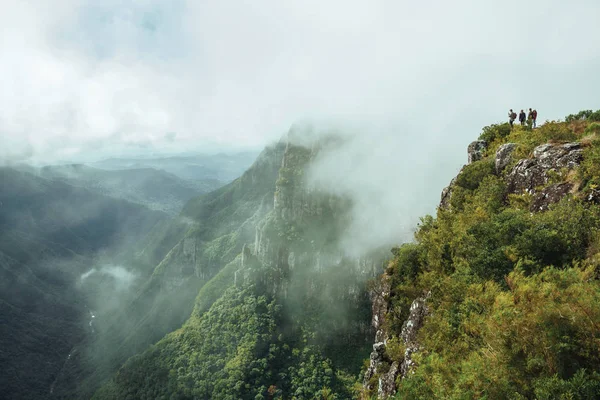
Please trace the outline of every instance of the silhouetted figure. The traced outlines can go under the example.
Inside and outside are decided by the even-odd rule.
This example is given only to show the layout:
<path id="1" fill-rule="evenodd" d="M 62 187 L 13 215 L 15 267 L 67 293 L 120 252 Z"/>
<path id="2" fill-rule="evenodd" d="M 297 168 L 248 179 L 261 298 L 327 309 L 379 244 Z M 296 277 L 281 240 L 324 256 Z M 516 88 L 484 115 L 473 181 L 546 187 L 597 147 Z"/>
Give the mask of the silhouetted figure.
<path id="1" fill-rule="evenodd" d="M 532 115 L 533 127 L 536 128 L 537 111 L 537 110 L 534 109 L 531 114 Z"/>
<path id="2" fill-rule="evenodd" d="M 517 114 L 511 109 L 510 108 L 508 115 L 509 119 L 509 123 L 512 129 L 513 125 L 513 124 L 517 116 Z"/>
<path id="3" fill-rule="evenodd" d="M 522 126 L 526 125 L 525 124 L 526 119 L 526 115 L 524 111 L 525 110 L 521 110 L 520 114 L 519 115 L 519 120 Z"/>

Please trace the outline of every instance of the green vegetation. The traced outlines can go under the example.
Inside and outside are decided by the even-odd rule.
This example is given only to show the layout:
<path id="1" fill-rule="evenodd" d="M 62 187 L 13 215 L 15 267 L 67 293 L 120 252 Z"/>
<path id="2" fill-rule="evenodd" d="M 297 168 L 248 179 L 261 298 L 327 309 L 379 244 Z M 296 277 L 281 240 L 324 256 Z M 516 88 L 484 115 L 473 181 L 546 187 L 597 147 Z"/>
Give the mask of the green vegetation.
<path id="1" fill-rule="evenodd" d="M 150 233 L 141 255 L 154 254 L 159 248 L 166 250 L 154 263 L 150 275 L 136 293 L 134 298 L 118 310 L 104 317 L 105 323 L 97 328 L 97 334 L 80 345 L 81 351 L 76 361 L 82 370 L 73 373 L 77 382 L 74 388 L 61 388 L 63 397 L 70 398 L 89 398 L 99 386 L 113 375 L 129 357 L 142 352 L 150 345 L 157 342 L 167 334 L 181 327 L 194 311 L 196 298 L 196 310 L 206 311 L 233 282 L 233 275 L 239 263 L 233 262 L 244 244 L 254 240 L 256 223 L 267 213 L 266 199 L 273 199 L 277 172 L 281 165 L 284 147 L 280 144 L 265 149 L 254 164 L 239 178 L 218 190 L 191 200 L 184 208 L 180 217 Z"/>
<path id="2" fill-rule="evenodd" d="M 566 117 L 565 121 L 568 122 L 579 121 L 583 120 L 588 121 L 594 121 L 599 122 L 600 120 L 600 110 L 595 111 L 591 110 L 583 110 L 576 114 L 571 114 Z"/>
<path id="3" fill-rule="evenodd" d="M 182 329 L 173 333 L 146 352 L 129 360 L 112 382 L 97 393 L 93 398 L 184 399 L 200 398 L 239 399 L 283 399 L 282 393 L 293 393 L 296 398 L 313 398 L 325 388 L 339 389 L 340 384 L 329 362 L 321 357 L 301 336 L 291 337 L 280 332 L 277 328 L 283 321 L 282 308 L 274 300 L 259 294 L 251 287 L 242 289 L 230 288 L 211 308 L 202 318 L 192 317 Z M 288 343 L 295 343 L 294 348 Z"/>
<path id="4" fill-rule="evenodd" d="M 257 222 L 259 242 L 252 252 L 248 246 L 242 254 L 231 261 L 197 292 L 194 309 L 190 317 L 180 329 L 168 335 L 154 346 L 125 363 L 114 378 L 95 394 L 96 399 L 156 398 L 175 399 L 342 399 L 351 398 L 361 367 L 361 361 L 368 353 L 372 333 L 368 328 L 370 305 L 365 286 L 365 278 L 355 268 L 356 260 L 340 259 L 337 245 L 347 220 L 348 203 L 324 193 L 307 192 L 304 186 L 305 169 L 313 156 L 309 149 L 288 145 L 271 197 L 275 199 L 275 207 Z M 208 264 L 214 255 L 226 260 L 225 254 L 232 254 L 241 239 L 250 241 L 239 228 L 232 234 L 225 234 L 207 244 L 203 242 L 203 264 Z M 188 238 L 206 238 L 209 232 L 220 232 L 201 224 L 188 233 Z M 175 249 L 156 271 L 157 276 L 168 276 L 171 257 L 178 257 Z M 187 212 L 206 212 L 205 206 L 191 205 Z M 229 198 L 222 192 L 213 200 Z M 249 195 L 244 191 L 234 194 L 240 198 Z"/>
<path id="5" fill-rule="evenodd" d="M 29 173 L 8 168 L 0 168 L 0 322 L 0 363 L 2 370 L 0 377 L 1 397 L 13 399 L 48 398 L 51 389 L 56 389 L 57 378 L 62 375 L 67 357 L 73 349 L 90 332 L 88 304 L 97 312 L 96 303 L 92 303 L 96 292 L 81 289 L 81 275 L 104 262 L 119 260 L 129 266 L 133 265 L 137 273 L 146 277 L 152 272 L 147 263 L 164 255 L 164 236 L 151 236 L 146 233 L 166 224 L 166 215 L 129 202 L 99 195 L 84 189 L 44 179 Z M 114 294 L 112 279 L 100 279 L 94 290 Z M 151 242 L 156 247 L 138 258 L 127 255 L 133 249 L 142 249 Z"/>
<path id="6" fill-rule="evenodd" d="M 233 183 L 188 203 L 178 221 L 167 223 L 159 215 L 134 212 L 130 205 L 108 206 L 117 216 L 98 229 L 54 204 L 49 210 L 39 205 L 39 198 L 49 192 L 45 181 L 33 179 L 15 188 L 25 194 L 20 201 L 1 198 L 10 214 L 1 213 L 0 282 L 0 315 L 13 321 L 22 337 L 2 326 L 4 346 L 0 357 L 18 359 L 21 347 L 8 348 L 7 339 L 35 349 L 41 357 L 23 359 L 6 370 L 20 384 L 19 370 L 28 366 L 43 375 L 39 360 L 48 360 L 57 373 L 45 374 L 29 393 L 39 397 L 53 386 L 55 397 L 109 399 L 349 399 L 364 394 L 359 370 L 372 345 L 373 332 L 369 328 L 371 309 L 364 276 L 355 259 L 346 259 L 339 253 L 339 239 L 349 223 L 350 202 L 305 187 L 305 171 L 318 150 L 289 145 L 267 149 L 249 171 Z M 390 285 L 384 329 L 391 334 L 378 374 L 389 371 L 393 361 L 402 362 L 408 349 L 400 336 L 414 299 L 425 296 L 429 313 L 418 333 L 419 351 L 411 355 L 416 367 L 405 379 L 397 378 L 397 399 L 600 399 L 600 208 L 597 201 L 600 190 L 600 112 L 583 111 L 561 122 L 551 121 L 536 129 L 499 123 L 484 128 L 480 138 L 488 143 L 482 159 L 465 167 L 453 183 L 447 207 L 421 219 L 414 242 L 395 247 L 385 273 Z M 138 236 L 122 245 L 133 245 L 134 254 L 123 252 L 145 278 L 130 303 L 104 325 L 98 325 L 94 340 L 79 342 L 83 333 L 77 318 L 81 311 L 60 296 L 64 281 L 50 281 L 32 260 L 70 255 L 74 266 L 86 265 L 90 252 L 122 240 L 118 218 L 123 218 L 132 211 L 125 221 Z M 577 168 L 551 171 L 535 192 L 568 182 L 569 191 L 542 211 L 532 213 L 536 193 L 510 193 L 506 175 L 519 159 L 531 157 L 535 146 L 571 142 L 582 143 L 583 160 Z M 11 284 L 28 281 L 26 296 L 43 298 L 54 320 L 39 324 L 28 316 L 39 304 L 27 302 Z M 496 173 L 494 159 L 496 149 L 508 142 L 516 144 L 511 163 L 504 172 Z M 49 221 L 48 228 L 28 237 L 24 233 Z M 74 205 L 86 196 L 74 189 Z M 55 222 L 69 220 L 73 223 L 57 230 Z M 50 337 L 60 358 L 45 345 Z M 63 355 L 73 349 L 73 361 L 65 362 Z M 23 229 L 6 229 L 19 220 Z M 2 382 L 14 393 L 11 378 Z M 60 338 L 63 327 L 70 333 Z"/>
<path id="7" fill-rule="evenodd" d="M 490 143 L 485 158 L 466 167 L 457 179 L 448 208 L 439 209 L 436 217 L 423 217 L 415 236 L 416 241 L 393 250 L 394 256 L 386 272 L 391 279 L 390 310 L 386 321 L 389 331 L 398 336 L 412 300 L 428 292 L 429 315 L 419 333 L 421 351 L 412 356 L 418 367 L 404 380 L 399 379 L 397 399 L 500 399 L 600 399 L 600 273 L 600 207 L 587 200 L 586 194 L 600 183 L 600 148 L 595 121 L 600 114 L 586 111 L 567 118 L 567 122 L 548 122 L 536 130 L 518 127 L 508 132 L 503 124 L 486 127 L 481 137 Z M 516 143 L 515 157 L 528 157 L 536 145 L 561 142 L 580 141 L 584 144 L 584 161 L 575 174 L 557 173 L 548 184 L 569 180 L 577 190 L 543 212 L 529 212 L 530 194 L 508 194 L 504 178 L 495 174 L 491 166 L 496 149 L 505 142 Z M 393 360 L 401 361 L 405 353 L 396 345 L 388 346 L 387 354 Z"/>

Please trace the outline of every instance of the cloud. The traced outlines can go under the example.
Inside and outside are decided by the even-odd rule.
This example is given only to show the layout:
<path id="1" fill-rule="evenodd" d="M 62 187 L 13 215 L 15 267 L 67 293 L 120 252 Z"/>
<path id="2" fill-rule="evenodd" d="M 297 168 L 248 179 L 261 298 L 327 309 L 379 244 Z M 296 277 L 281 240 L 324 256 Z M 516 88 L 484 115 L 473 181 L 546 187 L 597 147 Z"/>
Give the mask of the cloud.
<path id="1" fill-rule="evenodd" d="M 64 0 L 50 3 L 32 0 L 5 5 L 0 21 L 4 35 L 0 47 L 0 137 L 4 147 L 22 147 L 23 140 L 31 146 L 33 156 L 18 150 L 3 151 L 32 161 L 104 154 L 142 144 L 156 150 L 211 146 L 259 147 L 282 134 L 296 120 L 306 118 L 335 118 L 348 122 L 397 123 L 420 124 L 422 132 L 432 130 L 440 121 L 461 129 L 445 133 L 463 141 L 476 135 L 476 130 L 483 124 L 503 118 L 507 107 L 536 106 L 542 117 L 557 118 L 581 108 L 597 108 L 599 50 L 594 44 L 600 33 L 595 17 L 600 9 L 598 2 L 581 0 L 572 4 L 556 1 L 520 2 L 513 0 L 492 4 L 472 0 L 409 2 L 376 1 L 280 2 L 273 0 L 247 3 L 180 0 L 173 2 L 149 0 L 93 2 L 82 0 Z M 408 132 L 418 144 L 421 132 Z M 169 132 L 177 132 L 176 140 L 170 140 Z"/>

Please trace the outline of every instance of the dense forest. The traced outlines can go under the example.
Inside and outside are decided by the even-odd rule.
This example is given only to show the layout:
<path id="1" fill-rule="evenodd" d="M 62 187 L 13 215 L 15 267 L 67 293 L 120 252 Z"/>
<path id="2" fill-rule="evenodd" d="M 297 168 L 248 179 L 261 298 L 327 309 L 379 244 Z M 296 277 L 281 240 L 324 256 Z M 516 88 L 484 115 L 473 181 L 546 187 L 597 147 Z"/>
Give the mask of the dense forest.
<path id="1" fill-rule="evenodd" d="M 349 221 L 349 200 L 307 187 L 307 169 L 323 147 L 334 145 L 335 139 L 315 143 L 309 148 L 288 142 L 285 147 L 268 211 L 256 222 L 255 242 L 244 246 L 240 255 L 222 269 L 198 291 L 191 318 L 181 327 L 141 354 L 129 359 L 112 380 L 93 396 L 98 399 L 125 398 L 187 399 L 202 398 L 236 399 L 337 397 L 350 399 L 355 391 L 363 359 L 368 356 L 372 332 L 369 326 L 370 306 L 366 283 L 379 269 L 381 257 L 377 252 L 362 259 L 345 258 L 338 245 L 341 235 Z M 192 201 L 184 211 L 202 218 L 202 207 Z M 253 184 L 252 191 L 262 189 Z"/>

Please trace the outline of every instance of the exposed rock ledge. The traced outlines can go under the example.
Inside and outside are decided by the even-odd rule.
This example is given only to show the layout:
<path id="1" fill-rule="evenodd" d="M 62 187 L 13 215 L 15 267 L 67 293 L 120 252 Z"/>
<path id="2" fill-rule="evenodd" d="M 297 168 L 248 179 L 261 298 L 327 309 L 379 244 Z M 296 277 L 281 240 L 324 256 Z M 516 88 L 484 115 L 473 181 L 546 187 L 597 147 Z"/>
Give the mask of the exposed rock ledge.
<path id="1" fill-rule="evenodd" d="M 531 158 L 521 159 L 507 172 L 503 171 L 513 162 L 513 154 L 518 145 L 514 143 L 506 143 L 499 147 L 495 155 L 495 170 L 497 175 L 504 175 L 509 193 L 517 194 L 526 193 L 534 195 L 531 211 L 546 211 L 550 204 L 557 202 L 567 194 L 577 189 L 571 183 L 563 182 L 548 186 L 552 174 L 561 172 L 561 170 L 571 170 L 579 166 L 583 159 L 583 149 L 580 143 L 574 142 L 560 145 L 546 144 L 536 147 Z M 482 153 L 486 150 L 484 141 L 477 141 L 470 144 L 468 148 L 468 164 L 482 159 Z M 455 177 L 447 188 L 443 189 L 439 207 L 445 209 L 449 207 L 453 189 L 456 183 Z M 589 201 L 596 201 L 600 196 L 590 196 Z M 457 176 L 461 174 L 462 169 Z"/>
<path id="2" fill-rule="evenodd" d="M 388 302 L 379 300 L 385 298 L 389 293 L 389 282 L 384 277 L 384 282 L 381 287 L 381 291 L 373 302 L 373 326 L 377 329 L 376 342 L 373 346 L 373 351 L 370 356 L 369 366 L 365 374 L 363 386 L 370 391 L 374 389 L 371 379 L 379 373 L 377 384 L 377 399 L 385 399 L 394 395 L 397 389 L 396 382 L 398 378 L 405 378 L 415 366 L 412 355 L 420 349 L 418 341 L 418 333 L 421 328 L 428 313 L 426 302 L 429 294 L 413 301 L 408 318 L 404 323 L 401 332 L 400 337 L 405 347 L 403 361 L 391 360 L 386 356 L 386 344 L 390 338 L 384 327 L 384 321 L 388 308 Z M 379 371 L 385 364 L 389 364 L 387 371 Z"/>

